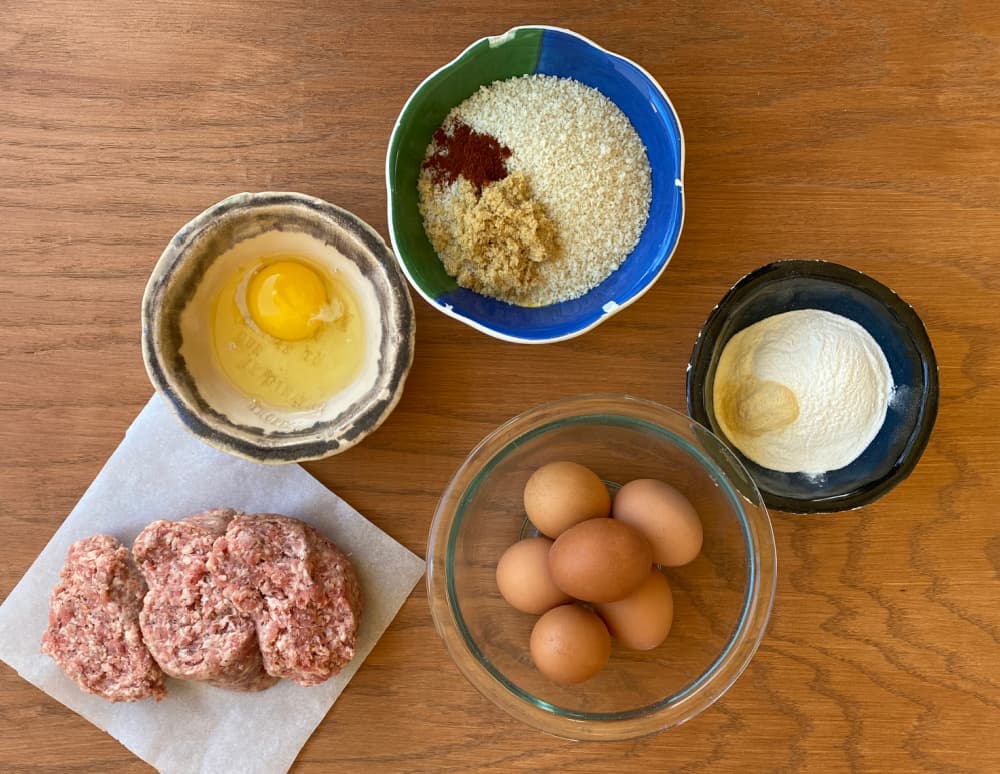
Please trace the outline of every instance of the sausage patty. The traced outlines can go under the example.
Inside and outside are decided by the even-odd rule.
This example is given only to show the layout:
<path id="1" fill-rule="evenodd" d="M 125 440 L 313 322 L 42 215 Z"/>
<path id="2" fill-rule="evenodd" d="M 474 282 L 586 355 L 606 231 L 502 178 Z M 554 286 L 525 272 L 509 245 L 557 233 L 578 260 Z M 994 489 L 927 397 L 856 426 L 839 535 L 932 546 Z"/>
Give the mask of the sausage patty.
<path id="1" fill-rule="evenodd" d="M 310 526 L 289 517 L 274 514 L 240 515 L 230 522 L 225 536 L 215 542 L 208 565 L 226 596 L 240 612 L 253 618 L 256 625 L 265 668 L 269 674 L 289 679 L 303 685 L 316 685 L 335 675 L 353 658 L 362 607 L 361 591 L 353 568 L 345 553 Z"/>
<path id="2" fill-rule="evenodd" d="M 48 627 L 42 638 L 42 651 L 50 655 L 63 672 L 85 691 L 112 701 L 135 701 L 153 697 L 159 699 L 166 695 L 162 673 L 143 643 L 140 631 L 139 616 L 146 585 L 132 562 L 127 549 L 112 536 L 96 535 L 72 544 L 60 574 L 61 580 L 52 592 Z"/>
<path id="3" fill-rule="evenodd" d="M 225 533 L 228 524 L 238 512 L 228 509 L 217 509 L 197 514 L 180 521 L 156 521 L 146 527 L 135 540 L 133 554 L 149 586 L 139 618 L 142 634 L 150 653 L 166 674 L 177 678 L 202 681 L 224 688 L 247 691 L 264 690 L 278 681 L 265 672 L 254 621 L 237 611 L 214 582 L 206 563 L 215 540 Z"/>

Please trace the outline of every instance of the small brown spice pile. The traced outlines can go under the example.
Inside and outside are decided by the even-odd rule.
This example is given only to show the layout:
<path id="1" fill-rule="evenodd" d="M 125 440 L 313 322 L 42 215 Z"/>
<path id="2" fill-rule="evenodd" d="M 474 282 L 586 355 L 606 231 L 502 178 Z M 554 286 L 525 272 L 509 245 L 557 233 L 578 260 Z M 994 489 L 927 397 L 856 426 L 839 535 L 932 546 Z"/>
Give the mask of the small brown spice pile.
<path id="1" fill-rule="evenodd" d="M 489 135 L 477 132 L 461 121 L 443 124 L 435 133 L 418 184 L 420 207 L 426 231 L 446 270 L 462 287 L 515 304 L 531 305 L 530 290 L 537 279 L 539 263 L 557 256 L 558 250 L 555 227 L 540 203 L 533 199 L 528 180 L 521 171 L 509 176 L 505 160 L 511 156 L 511 150 Z"/>
<path id="2" fill-rule="evenodd" d="M 451 185 L 460 175 L 472 183 L 478 196 L 486 184 L 501 180 L 507 176 L 505 160 L 511 156 L 511 150 L 497 141 L 494 137 L 474 131 L 467 124 L 458 122 L 448 128 L 441 126 L 434 132 L 432 145 L 435 149 L 423 163 L 423 168 L 429 171 L 434 182 L 439 185 Z"/>

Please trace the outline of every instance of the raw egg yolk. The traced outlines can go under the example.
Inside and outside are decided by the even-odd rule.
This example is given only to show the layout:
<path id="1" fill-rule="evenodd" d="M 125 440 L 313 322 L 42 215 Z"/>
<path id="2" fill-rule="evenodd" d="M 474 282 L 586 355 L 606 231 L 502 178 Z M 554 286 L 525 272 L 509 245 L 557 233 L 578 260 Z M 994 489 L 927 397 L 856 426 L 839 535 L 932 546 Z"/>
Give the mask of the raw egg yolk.
<path id="1" fill-rule="evenodd" d="M 293 261 L 279 261 L 260 268 L 252 277 L 247 292 L 247 302 L 250 314 L 257 326 L 265 332 L 279 339 L 291 341 L 304 339 L 313 335 L 322 324 L 322 312 L 328 300 L 323 280 L 314 270 L 301 263 Z"/>

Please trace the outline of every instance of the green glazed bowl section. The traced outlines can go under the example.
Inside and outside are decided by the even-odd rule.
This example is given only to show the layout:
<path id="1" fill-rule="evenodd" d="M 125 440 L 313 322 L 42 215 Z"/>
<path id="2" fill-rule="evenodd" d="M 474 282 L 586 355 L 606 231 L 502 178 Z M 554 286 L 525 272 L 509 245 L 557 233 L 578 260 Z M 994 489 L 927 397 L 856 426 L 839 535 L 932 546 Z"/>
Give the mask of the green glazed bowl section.
<path id="1" fill-rule="evenodd" d="M 406 263 L 414 282 L 429 295 L 435 297 L 458 288 L 454 278 L 447 274 L 425 232 L 418 208 L 417 185 L 420 165 L 412 163 L 412 159 L 423 159 L 433 133 L 452 109 L 484 86 L 494 82 L 533 73 L 540 55 L 543 31 L 536 28 L 521 28 L 505 35 L 481 40 L 432 76 L 435 89 L 417 89 L 398 118 L 388 151 L 386 175 L 392 217 L 390 227 L 400 252 L 412 257 Z"/>

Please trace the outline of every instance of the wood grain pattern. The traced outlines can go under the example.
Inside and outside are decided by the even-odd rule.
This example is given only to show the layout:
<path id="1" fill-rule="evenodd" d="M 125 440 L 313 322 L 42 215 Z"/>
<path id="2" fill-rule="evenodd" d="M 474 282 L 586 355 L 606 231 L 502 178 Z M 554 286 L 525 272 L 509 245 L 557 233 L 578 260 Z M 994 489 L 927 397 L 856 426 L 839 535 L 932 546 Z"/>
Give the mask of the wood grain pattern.
<path id="1" fill-rule="evenodd" d="M 402 403 L 378 432 L 345 455 L 306 466 L 313 474 L 400 541 L 421 555 L 438 495 L 465 453 L 496 424 L 541 401 L 583 391 L 629 392 L 683 408 L 685 365 L 696 334 L 712 306 L 740 275 L 778 257 L 833 258 L 872 274 L 911 302 L 927 324 L 940 363 L 941 407 L 934 436 L 914 475 L 884 499 L 860 511 L 812 519 L 773 513 L 781 572 L 772 624 L 756 659 L 724 699 L 687 726 L 627 744 L 575 744 L 543 736 L 503 716 L 461 678 L 434 631 L 421 584 L 300 755 L 295 772 L 620 771 L 990 772 L 1000 770 L 1000 534 L 992 502 L 1000 486 L 998 314 L 1000 291 L 1000 12 L 994 2 L 866 3 L 774 0 L 766 3 L 555 2 L 543 11 L 537 3 L 387 2 L 370 3 L 6 0 L 0 6 L 0 429 L 0 595 L 8 594 L 97 472 L 151 392 L 139 352 L 138 308 L 146 277 L 167 240 L 190 216 L 236 190 L 300 190 L 346 206 L 386 235 L 384 151 L 393 120 L 414 86 L 476 38 L 528 21 L 564 25 L 636 60 L 661 81 L 681 116 L 686 135 L 688 215 L 680 247 L 663 279 L 643 300 L 580 339 L 540 348 L 489 340 L 417 301 L 417 355 Z M 148 772 L 120 745 L 2 667 L 0 675 L 0 772 Z"/>

